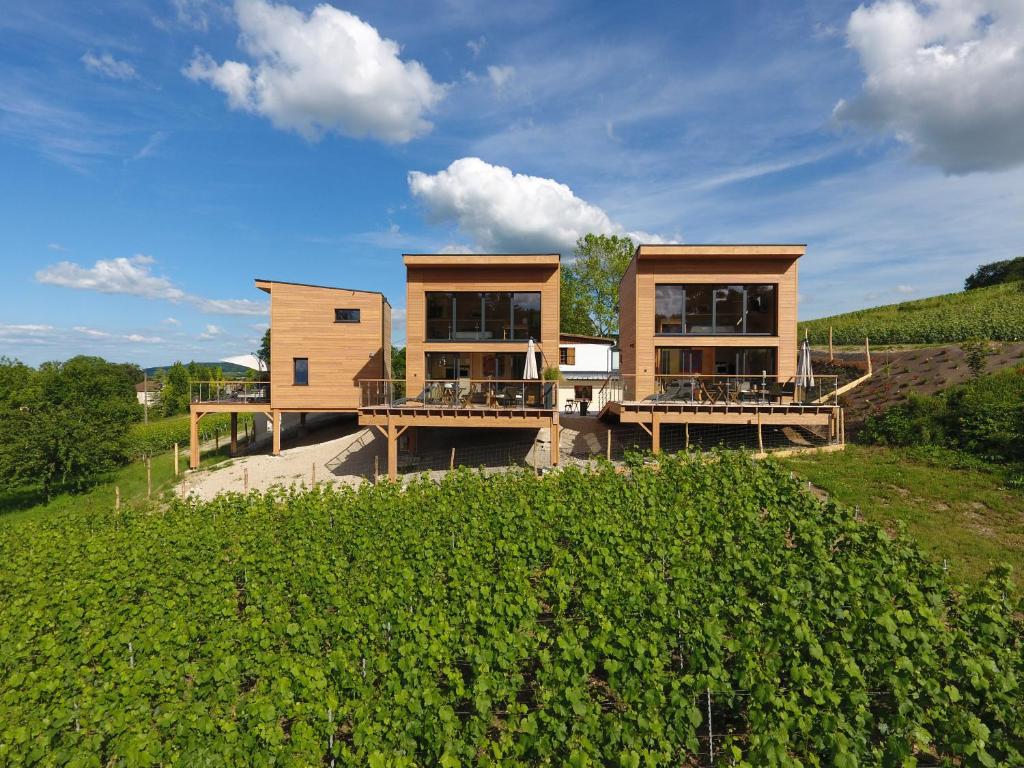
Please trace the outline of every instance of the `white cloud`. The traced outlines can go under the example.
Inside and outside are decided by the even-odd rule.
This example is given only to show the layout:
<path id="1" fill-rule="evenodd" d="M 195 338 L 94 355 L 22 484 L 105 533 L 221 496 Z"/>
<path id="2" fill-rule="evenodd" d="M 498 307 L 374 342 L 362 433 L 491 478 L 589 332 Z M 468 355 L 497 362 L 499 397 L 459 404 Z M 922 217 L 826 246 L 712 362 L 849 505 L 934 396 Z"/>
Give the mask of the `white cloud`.
<path id="1" fill-rule="evenodd" d="M 587 233 L 626 234 L 642 242 L 659 242 L 660 238 L 645 232 L 628 232 L 599 207 L 576 196 L 571 188 L 552 179 L 513 173 L 509 168 L 490 164 L 478 158 L 466 157 L 452 162 L 447 169 L 434 174 L 412 171 L 408 176 L 410 191 L 425 207 L 430 219 L 436 222 L 454 221 L 462 233 L 474 240 L 476 246 L 484 250 L 513 252 L 554 250 L 571 251 L 577 239 Z"/>
<path id="2" fill-rule="evenodd" d="M 215 0 L 172 0 L 175 8 L 177 20 L 182 25 L 204 32 L 208 31 L 212 19 L 224 14 L 223 7 Z"/>
<path id="3" fill-rule="evenodd" d="M 478 37 L 480 38 L 467 41 L 466 44 L 467 48 L 471 51 L 474 58 L 478 57 L 486 45 L 487 40 L 485 36 Z"/>
<path id="4" fill-rule="evenodd" d="M 76 326 L 71 329 L 89 338 L 96 339 L 122 341 L 126 341 L 134 343 L 145 343 L 154 344 L 163 343 L 164 339 L 158 337 L 146 336 L 138 333 L 122 334 L 117 334 L 97 329 L 84 326 Z"/>
<path id="5" fill-rule="evenodd" d="M 164 131 L 157 131 L 152 133 L 144 145 L 134 154 L 132 159 L 137 161 L 149 157 L 154 154 L 157 148 L 165 141 L 169 134 Z"/>
<path id="6" fill-rule="evenodd" d="M 177 318 L 173 317 L 168 317 L 163 320 L 163 324 L 170 326 L 179 326 L 180 322 Z"/>
<path id="7" fill-rule="evenodd" d="M 36 272 L 36 280 L 42 283 L 112 294 L 127 294 L 151 298 L 179 301 L 185 297 L 185 292 L 174 286 L 169 279 L 152 274 L 149 267 L 155 262 L 152 257 L 141 254 L 128 258 L 122 257 L 106 260 L 98 260 L 90 269 L 73 262 L 64 261 Z"/>
<path id="8" fill-rule="evenodd" d="M 205 340 L 212 339 L 219 336 L 223 333 L 223 329 L 217 325 L 207 324 L 203 333 L 200 334 L 199 338 Z"/>
<path id="9" fill-rule="evenodd" d="M 81 57 L 81 61 L 89 71 L 114 79 L 127 81 L 136 78 L 137 74 L 133 65 L 126 61 L 115 59 L 108 51 L 97 56 L 90 50 Z"/>
<path id="10" fill-rule="evenodd" d="M 53 326 L 41 324 L 0 324 L 0 340 L 6 345 L 45 345 L 52 344 L 58 334 Z"/>
<path id="11" fill-rule="evenodd" d="M 499 90 L 503 89 L 506 84 L 512 79 L 515 73 L 515 68 L 512 66 L 501 66 L 491 65 L 487 67 L 487 74 L 495 88 Z"/>
<path id="12" fill-rule="evenodd" d="M 57 242 L 51 242 L 47 244 L 47 248 L 54 251 L 59 252 L 67 252 L 69 249 Z"/>
<path id="13" fill-rule="evenodd" d="M 911 294 L 916 292 L 918 290 L 916 288 L 910 285 L 900 284 L 902 285 L 897 285 L 895 289 L 897 293 L 905 294 Z"/>
<path id="14" fill-rule="evenodd" d="M 420 62 L 401 60 L 399 45 L 353 14 L 321 3 L 307 16 L 289 5 L 275 5 L 263 0 L 235 0 L 235 12 L 241 32 L 241 45 L 252 60 L 253 64 L 229 60 L 219 65 L 208 55 L 198 51 L 183 72 L 192 80 L 208 82 L 227 96 L 230 107 L 266 116 L 278 128 L 294 131 L 312 141 L 331 131 L 354 138 L 371 137 L 400 144 L 430 131 L 432 124 L 423 116 L 445 96 L 445 86 L 435 83 Z"/>
<path id="15" fill-rule="evenodd" d="M 153 274 L 150 267 L 156 262 L 153 257 L 141 253 L 129 258 L 125 257 L 96 261 L 92 267 L 84 267 L 74 262 L 63 261 L 36 272 L 36 280 L 41 283 L 82 290 L 90 290 L 108 294 L 122 294 L 169 301 L 174 303 L 187 302 L 206 314 L 255 315 L 266 314 L 266 304 L 245 299 L 212 299 L 188 293 L 175 285 L 166 277 Z"/>
<path id="16" fill-rule="evenodd" d="M 909 146 L 919 161 L 941 167 L 949 175 L 1006 169 L 1024 163 L 1024 17 L 1024 4 L 1017 0 L 929 0 L 916 5 L 908 0 L 880 0 L 853 11 L 847 27 L 848 44 L 858 52 L 866 75 L 862 92 L 850 101 L 840 100 L 833 113 L 841 121 L 860 124 L 893 135 Z"/>

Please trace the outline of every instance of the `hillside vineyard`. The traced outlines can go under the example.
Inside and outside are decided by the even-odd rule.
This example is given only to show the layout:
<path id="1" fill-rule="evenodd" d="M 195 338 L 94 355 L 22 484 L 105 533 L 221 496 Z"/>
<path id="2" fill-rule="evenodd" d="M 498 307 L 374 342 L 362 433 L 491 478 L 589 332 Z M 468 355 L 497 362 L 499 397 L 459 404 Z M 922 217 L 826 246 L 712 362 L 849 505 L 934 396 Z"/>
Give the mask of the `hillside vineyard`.
<path id="1" fill-rule="evenodd" d="M 6 765 L 707 765 L 936 765 L 954 755 L 965 765 L 1021 765 L 1024 708 L 1021 614 L 1005 573 L 962 595 L 913 546 L 857 521 L 851 511 L 817 501 L 772 462 L 757 464 L 740 455 L 708 454 L 704 458 L 662 457 L 658 467 L 637 460 L 626 475 L 605 464 L 592 475 L 571 469 L 539 479 L 516 471 L 489 478 L 463 469 L 438 482 L 366 485 L 356 489 L 223 496 L 209 503 L 176 503 L 166 512 L 44 518 L 0 530 L 0 761 Z"/>

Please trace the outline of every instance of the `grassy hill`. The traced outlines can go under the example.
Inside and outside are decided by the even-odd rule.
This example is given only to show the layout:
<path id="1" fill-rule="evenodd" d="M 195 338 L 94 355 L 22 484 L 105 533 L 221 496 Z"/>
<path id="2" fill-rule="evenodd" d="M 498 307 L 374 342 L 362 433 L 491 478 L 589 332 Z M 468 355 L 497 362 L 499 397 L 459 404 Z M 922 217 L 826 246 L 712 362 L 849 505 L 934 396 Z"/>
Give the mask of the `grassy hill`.
<path id="1" fill-rule="evenodd" d="M 964 341 L 977 338 L 999 341 L 1024 341 L 1024 282 L 1016 282 L 861 310 L 799 323 L 801 338 L 805 328 L 813 344 L 827 344 L 829 325 L 833 328 L 834 344 L 861 344 L 866 336 L 875 344 L 933 344 Z"/>

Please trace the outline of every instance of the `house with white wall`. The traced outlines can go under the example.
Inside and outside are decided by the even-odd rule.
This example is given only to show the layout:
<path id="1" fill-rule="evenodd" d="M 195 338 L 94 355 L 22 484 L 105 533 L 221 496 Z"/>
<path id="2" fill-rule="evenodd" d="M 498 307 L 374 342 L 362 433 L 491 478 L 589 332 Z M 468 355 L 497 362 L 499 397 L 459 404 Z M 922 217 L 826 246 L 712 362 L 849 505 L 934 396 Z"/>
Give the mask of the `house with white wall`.
<path id="1" fill-rule="evenodd" d="M 619 366 L 619 352 L 614 339 L 572 334 L 560 334 L 558 366 L 562 377 L 559 384 L 558 409 L 579 411 L 580 402 L 595 403 L 598 392 L 612 374 L 617 373 Z M 592 408 L 588 411 L 594 413 Z"/>

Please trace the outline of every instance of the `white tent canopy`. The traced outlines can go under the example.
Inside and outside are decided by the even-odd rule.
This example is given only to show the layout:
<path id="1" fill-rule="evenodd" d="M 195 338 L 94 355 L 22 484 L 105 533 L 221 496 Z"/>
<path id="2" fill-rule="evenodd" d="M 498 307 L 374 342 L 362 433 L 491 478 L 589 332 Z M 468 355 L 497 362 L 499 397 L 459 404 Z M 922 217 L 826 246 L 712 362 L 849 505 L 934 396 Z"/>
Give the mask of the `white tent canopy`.
<path id="1" fill-rule="evenodd" d="M 224 362 L 239 365 L 253 370 L 262 372 L 266 370 L 265 366 L 259 358 L 252 354 L 244 354 L 221 359 L 221 362 Z"/>

